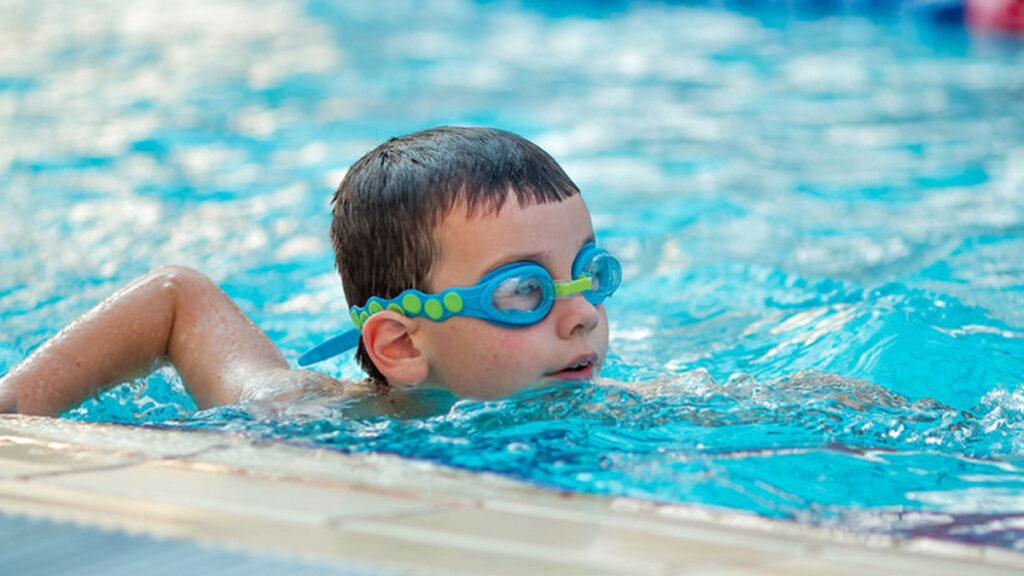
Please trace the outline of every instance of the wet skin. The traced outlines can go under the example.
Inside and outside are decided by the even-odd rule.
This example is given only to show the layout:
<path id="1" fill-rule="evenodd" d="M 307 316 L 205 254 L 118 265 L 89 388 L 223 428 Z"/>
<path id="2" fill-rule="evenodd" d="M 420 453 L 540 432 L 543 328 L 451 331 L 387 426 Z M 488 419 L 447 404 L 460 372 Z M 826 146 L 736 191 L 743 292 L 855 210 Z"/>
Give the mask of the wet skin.
<path id="1" fill-rule="evenodd" d="M 168 363 L 175 367 L 200 408 L 250 401 L 285 401 L 310 392 L 345 396 L 365 393 L 366 389 L 313 371 L 293 370 L 270 339 L 207 277 L 187 267 L 161 267 L 131 282 L 67 326 L 0 379 L 0 411 L 55 416 L 104 389 L 148 373 Z M 456 317 L 440 323 L 416 318 L 409 335 L 423 364 L 420 376 L 406 383 L 410 388 L 443 388 L 458 396 L 490 399 L 527 389 L 569 381 L 594 379 L 605 359 L 609 332 L 603 306 L 594 307 L 579 294 L 556 301 L 549 315 L 536 325 L 517 329 L 499 328 L 476 318 Z M 555 203 L 520 207 L 512 197 L 499 213 L 469 215 L 458 205 L 434 231 L 442 255 L 431 276 L 431 291 L 458 286 L 472 286 L 489 271 L 511 262 L 530 261 L 543 265 L 556 280 L 568 279 L 575 254 L 594 236 L 590 216 L 580 196 Z"/>

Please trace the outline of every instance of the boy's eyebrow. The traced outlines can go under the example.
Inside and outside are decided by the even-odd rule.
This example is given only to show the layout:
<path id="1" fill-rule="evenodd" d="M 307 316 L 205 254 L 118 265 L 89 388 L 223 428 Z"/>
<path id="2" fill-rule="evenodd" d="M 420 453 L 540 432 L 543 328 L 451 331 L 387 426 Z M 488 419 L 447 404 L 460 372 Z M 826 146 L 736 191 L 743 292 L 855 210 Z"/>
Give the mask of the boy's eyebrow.
<path id="1" fill-rule="evenodd" d="M 487 267 L 482 276 L 507 265 L 520 262 L 539 262 L 543 259 L 544 253 L 540 252 L 533 252 L 535 253 L 518 254 L 514 254 L 501 259 Z"/>
<path id="2" fill-rule="evenodd" d="M 482 276 L 507 265 L 519 262 L 533 262 L 540 263 L 544 260 L 545 252 L 532 252 L 534 253 L 516 254 L 508 256 L 490 265 L 484 272 Z M 594 234 L 590 234 L 580 242 L 578 249 L 589 242 L 595 242 L 595 238 Z"/>

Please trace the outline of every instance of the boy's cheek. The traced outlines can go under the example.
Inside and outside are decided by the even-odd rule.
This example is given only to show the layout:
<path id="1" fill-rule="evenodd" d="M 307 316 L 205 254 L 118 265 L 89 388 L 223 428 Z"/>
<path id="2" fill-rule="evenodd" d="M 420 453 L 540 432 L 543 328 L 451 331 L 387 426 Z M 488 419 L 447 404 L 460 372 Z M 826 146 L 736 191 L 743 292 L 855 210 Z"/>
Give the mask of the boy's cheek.
<path id="1" fill-rule="evenodd" d="M 500 398 L 531 388 L 557 384 L 557 380 L 547 381 L 544 374 L 564 360 L 563 346 L 566 342 L 559 338 L 549 319 L 532 326 L 520 328 L 503 328 L 475 318 L 457 317 L 442 323 L 435 323 L 423 326 L 425 335 L 430 341 L 433 381 L 457 395 L 486 399 Z M 594 377 L 600 372 L 606 359 L 608 344 L 607 318 L 602 308 L 599 324 L 587 338 L 598 356 L 598 363 L 595 367 Z"/>

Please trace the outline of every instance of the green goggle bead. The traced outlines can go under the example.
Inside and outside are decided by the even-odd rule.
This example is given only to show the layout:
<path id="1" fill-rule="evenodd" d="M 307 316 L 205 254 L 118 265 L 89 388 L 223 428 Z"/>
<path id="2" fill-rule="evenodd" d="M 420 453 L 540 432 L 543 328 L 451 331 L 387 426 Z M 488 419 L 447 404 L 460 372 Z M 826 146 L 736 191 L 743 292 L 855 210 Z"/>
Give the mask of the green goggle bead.
<path id="1" fill-rule="evenodd" d="M 463 301 L 460 295 L 456 293 L 449 293 L 444 296 L 443 301 L 444 308 L 455 315 L 463 309 Z"/>
<path id="2" fill-rule="evenodd" d="M 402 307 L 407 314 L 414 315 L 419 313 L 422 308 L 422 303 L 416 295 L 409 294 L 402 298 L 401 305 Z"/>

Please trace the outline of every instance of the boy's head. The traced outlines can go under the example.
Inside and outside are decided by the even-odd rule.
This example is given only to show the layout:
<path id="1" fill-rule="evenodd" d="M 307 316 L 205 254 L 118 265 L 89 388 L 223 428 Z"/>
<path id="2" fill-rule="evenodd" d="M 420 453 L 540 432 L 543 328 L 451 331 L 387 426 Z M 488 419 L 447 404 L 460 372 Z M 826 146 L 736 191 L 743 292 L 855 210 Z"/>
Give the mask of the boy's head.
<path id="1" fill-rule="evenodd" d="M 532 261 L 540 265 L 555 279 L 570 279 L 574 256 L 593 236 L 590 217 L 574 183 L 545 151 L 519 136 L 495 129 L 442 127 L 390 140 L 364 156 L 349 170 L 335 194 L 331 235 L 337 264 L 349 306 L 364 306 L 371 297 L 390 299 L 411 288 L 432 294 L 448 288 L 473 286 L 490 271 L 511 262 Z M 357 357 L 372 379 L 393 384 L 442 386 L 461 396 L 494 397 L 525 388 L 544 378 L 577 379 L 596 375 L 607 349 L 607 325 L 602 306 L 593 306 L 581 296 L 559 299 L 542 322 L 523 328 L 498 327 L 481 319 L 456 316 L 439 323 L 387 310 L 373 315 L 363 326 Z M 566 334 L 548 342 L 538 336 L 543 325 L 549 337 L 560 328 Z"/>

